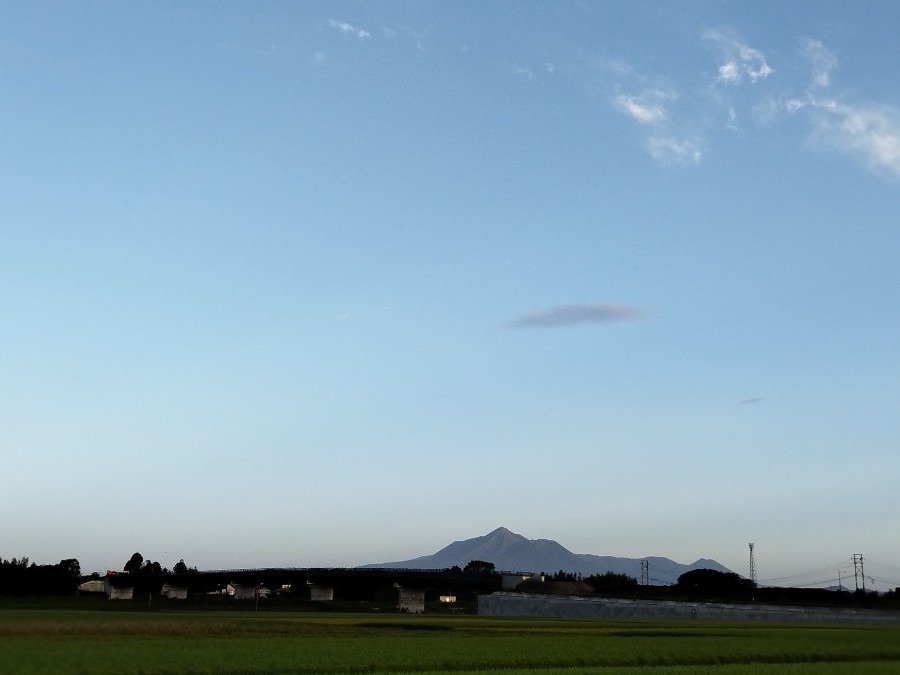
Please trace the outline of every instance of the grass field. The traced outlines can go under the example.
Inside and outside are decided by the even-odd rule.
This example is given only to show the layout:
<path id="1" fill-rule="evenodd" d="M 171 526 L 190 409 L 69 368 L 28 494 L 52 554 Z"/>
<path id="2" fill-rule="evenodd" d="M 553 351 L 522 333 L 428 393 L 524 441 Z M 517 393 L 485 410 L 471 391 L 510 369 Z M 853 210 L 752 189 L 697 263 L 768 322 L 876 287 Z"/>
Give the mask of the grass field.
<path id="1" fill-rule="evenodd" d="M 537 675 L 627 674 L 682 675 L 689 673 L 722 675 L 823 673 L 827 675 L 900 673 L 900 626 L 779 625 L 756 623 L 717 623 L 698 621 L 607 621 L 329 614 L 95 611 L 0 609 L 0 672 L 4 675 L 36 675 L 66 673 L 133 674 L 394 673 L 478 673 L 482 675 L 528 672 Z"/>

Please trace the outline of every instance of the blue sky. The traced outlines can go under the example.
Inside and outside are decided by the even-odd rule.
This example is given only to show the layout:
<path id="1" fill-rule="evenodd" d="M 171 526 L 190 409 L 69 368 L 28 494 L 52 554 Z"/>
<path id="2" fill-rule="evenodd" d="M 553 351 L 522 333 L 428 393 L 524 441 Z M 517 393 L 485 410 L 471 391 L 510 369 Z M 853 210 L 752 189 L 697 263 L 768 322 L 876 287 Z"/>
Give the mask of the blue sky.
<path id="1" fill-rule="evenodd" d="M 89 570 L 120 567 L 135 550 L 169 567 L 181 558 L 198 567 L 352 565 L 414 557 L 503 525 L 530 538 L 554 538 L 575 552 L 636 557 L 662 554 L 684 563 L 709 556 L 746 575 L 748 541 L 754 541 L 761 580 L 836 569 L 861 552 L 873 578 L 900 586 L 898 455 L 900 122 L 895 2 L 698 2 L 369 2 L 21 2 L 6 6 L 0 32 L 0 443 L 4 469 L 0 555 L 49 562 L 75 556 Z"/>

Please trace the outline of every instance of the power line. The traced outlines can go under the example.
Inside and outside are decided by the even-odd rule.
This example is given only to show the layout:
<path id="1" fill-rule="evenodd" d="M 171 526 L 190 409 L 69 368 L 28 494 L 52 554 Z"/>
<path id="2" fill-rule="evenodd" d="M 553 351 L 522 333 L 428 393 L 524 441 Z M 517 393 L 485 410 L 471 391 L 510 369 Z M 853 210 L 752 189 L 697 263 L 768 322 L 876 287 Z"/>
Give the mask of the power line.
<path id="1" fill-rule="evenodd" d="M 849 569 L 852 563 L 851 559 L 839 563 L 818 569 L 791 575 L 763 580 L 764 583 L 776 582 L 822 574 L 825 573 L 829 573 L 833 570 L 838 569 Z"/>

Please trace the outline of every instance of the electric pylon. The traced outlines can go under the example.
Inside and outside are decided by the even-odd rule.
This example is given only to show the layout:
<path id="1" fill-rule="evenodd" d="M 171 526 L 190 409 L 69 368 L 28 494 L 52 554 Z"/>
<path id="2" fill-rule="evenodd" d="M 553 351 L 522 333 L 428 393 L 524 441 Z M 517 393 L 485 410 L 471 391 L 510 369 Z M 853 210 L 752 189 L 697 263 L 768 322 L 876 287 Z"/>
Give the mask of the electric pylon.
<path id="1" fill-rule="evenodd" d="M 749 545 L 750 567 L 750 573 L 749 571 L 750 580 L 755 587 L 757 583 L 757 575 L 755 563 L 754 552 L 754 543 L 750 541 Z"/>
<path id="2" fill-rule="evenodd" d="M 854 574 L 856 587 L 856 591 L 860 590 L 860 578 L 862 581 L 862 590 L 865 591 L 864 558 L 862 554 L 853 554 L 852 559 L 854 567 Z"/>

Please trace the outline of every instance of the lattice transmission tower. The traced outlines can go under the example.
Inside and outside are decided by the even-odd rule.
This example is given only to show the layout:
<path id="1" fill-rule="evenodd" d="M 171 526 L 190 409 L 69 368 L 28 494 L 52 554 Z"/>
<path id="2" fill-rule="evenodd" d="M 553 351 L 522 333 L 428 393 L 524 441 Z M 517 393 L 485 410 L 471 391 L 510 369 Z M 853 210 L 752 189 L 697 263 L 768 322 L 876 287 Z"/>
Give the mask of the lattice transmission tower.
<path id="1" fill-rule="evenodd" d="M 757 575 L 754 554 L 754 543 L 750 541 L 749 546 L 749 561 L 750 559 L 749 577 L 754 586 L 757 584 Z"/>
<path id="2" fill-rule="evenodd" d="M 852 560 L 854 567 L 854 572 L 856 591 L 860 590 L 860 578 L 862 581 L 862 590 L 865 591 L 864 560 L 863 554 L 852 554 Z"/>

